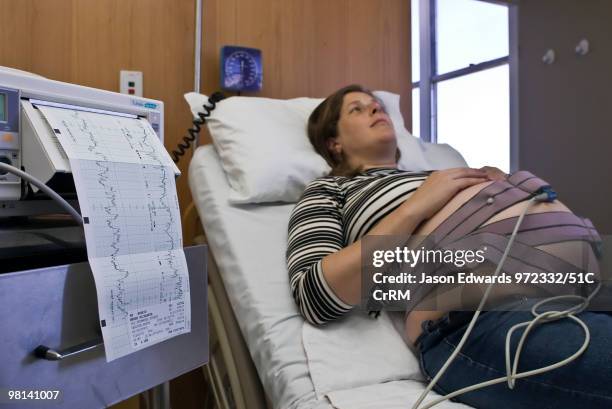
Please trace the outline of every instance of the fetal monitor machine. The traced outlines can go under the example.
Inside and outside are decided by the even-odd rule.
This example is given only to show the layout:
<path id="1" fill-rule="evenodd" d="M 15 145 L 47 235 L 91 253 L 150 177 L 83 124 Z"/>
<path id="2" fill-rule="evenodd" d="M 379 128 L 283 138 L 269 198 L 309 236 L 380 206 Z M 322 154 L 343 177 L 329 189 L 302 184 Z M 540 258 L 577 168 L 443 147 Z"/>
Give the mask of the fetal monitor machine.
<path id="1" fill-rule="evenodd" d="M 163 102 L 155 100 L 51 80 L 29 73 L 0 66 L 0 161 L 18 168 L 40 180 L 69 200 L 76 200 L 69 161 L 55 134 L 38 109 L 39 106 L 51 106 L 135 118 L 146 118 L 163 144 L 164 115 Z M 38 192 L 36 187 L 25 183 L 18 177 L 8 172 L 0 171 L 0 208 L 3 216 L 27 216 L 44 213 L 52 212 L 56 205 Z M 175 173 L 180 174 L 175 165 Z"/>

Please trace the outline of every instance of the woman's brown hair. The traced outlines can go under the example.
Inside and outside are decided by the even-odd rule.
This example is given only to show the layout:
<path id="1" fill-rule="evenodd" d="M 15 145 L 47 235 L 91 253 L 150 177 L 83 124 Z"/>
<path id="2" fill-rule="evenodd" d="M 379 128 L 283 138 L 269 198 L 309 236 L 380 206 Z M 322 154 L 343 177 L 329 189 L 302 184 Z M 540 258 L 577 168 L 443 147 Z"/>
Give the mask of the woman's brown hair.
<path id="1" fill-rule="evenodd" d="M 345 95 L 352 92 L 360 92 L 368 94 L 377 100 L 383 105 L 381 101 L 369 90 L 358 84 L 353 84 L 344 87 L 338 90 L 329 96 L 320 104 L 314 109 L 309 118 L 307 128 L 308 137 L 316 152 L 321 155 L 330 166 L 331 170 L 330 175 L 337 176 L 353 176 L 361 171 L 361 169 L 351 169 L 347 161 L 342 154 L 338 155 L 333 153 L 328 146 L 328 141 L 338 136 L 338 122 L 340 118 L 343 101 Z M 399 148 L 396 153 L 396 161 L 399 160 L 400 153 Z"/>

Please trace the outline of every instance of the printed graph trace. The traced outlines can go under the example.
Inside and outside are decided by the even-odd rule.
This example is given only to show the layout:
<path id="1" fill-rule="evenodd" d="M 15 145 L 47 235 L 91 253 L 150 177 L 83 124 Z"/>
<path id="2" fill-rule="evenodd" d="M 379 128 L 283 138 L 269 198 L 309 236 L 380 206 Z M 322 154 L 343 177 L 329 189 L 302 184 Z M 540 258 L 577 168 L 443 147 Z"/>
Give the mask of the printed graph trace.
<path id="1" fill-rule="evenodd" d="M 176 335 L 190 331 L 190 296 L 187 266 L 183 249 L 180 215 L 172 162 L 147 120 L 52 107 L 38 106 L 69 157 L 83 219 L 88 256 L 96 284 L 101 327 L 108 362 Z"/>

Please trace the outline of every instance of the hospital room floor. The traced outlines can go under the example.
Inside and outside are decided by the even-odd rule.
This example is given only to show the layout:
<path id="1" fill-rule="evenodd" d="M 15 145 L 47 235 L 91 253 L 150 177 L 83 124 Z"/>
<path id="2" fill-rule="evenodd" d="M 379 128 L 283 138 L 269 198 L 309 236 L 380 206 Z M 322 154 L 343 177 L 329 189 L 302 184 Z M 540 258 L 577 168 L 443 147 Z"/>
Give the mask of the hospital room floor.
<path id="1" fill-rule="evenodd" d="M 214 400 L 212 393 L 209 389 L 203 374 L 202 368 L 197 368 L 170 381 L 170 407 L 176 409 L 201 409 L 212 408 Z M 109 407 L 111 409 L 148 409 L 146 401 L 142 395 L 137 395 Z"/>

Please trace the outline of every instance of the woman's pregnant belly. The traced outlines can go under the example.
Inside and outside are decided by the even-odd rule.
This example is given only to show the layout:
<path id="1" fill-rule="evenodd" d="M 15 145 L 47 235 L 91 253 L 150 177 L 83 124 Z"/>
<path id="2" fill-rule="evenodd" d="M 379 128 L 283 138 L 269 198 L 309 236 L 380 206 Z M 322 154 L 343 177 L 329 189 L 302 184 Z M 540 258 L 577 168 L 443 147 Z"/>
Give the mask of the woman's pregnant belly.
<path id="1" fill-rule="evenodd" d="M 490 181 L 474 185 L 459 192 L 441 209 L 431 218 L 425 221 L 417 228 L 413 234 L 422 236 L 430 234 L 446 219 L 481 190 L 494 181 Z M 443 316 L 447 311 L 421 311 L 418 307 L 409 313 L 406 320 L 406 337 L 413 343 L 422 332 L 421 323 L 426 320 L 435 320 Z M 572 211 L 559 201 L 553 202 L 539 202 L 532 204 L 526 214 L 559 211 L 563 211 L 570 212 Z M 487 220 L 483 225 L 485 225 L 511 217 L 519 216 L 527 205 L 528 201 L 524 201 L 511 206 Z"/>

